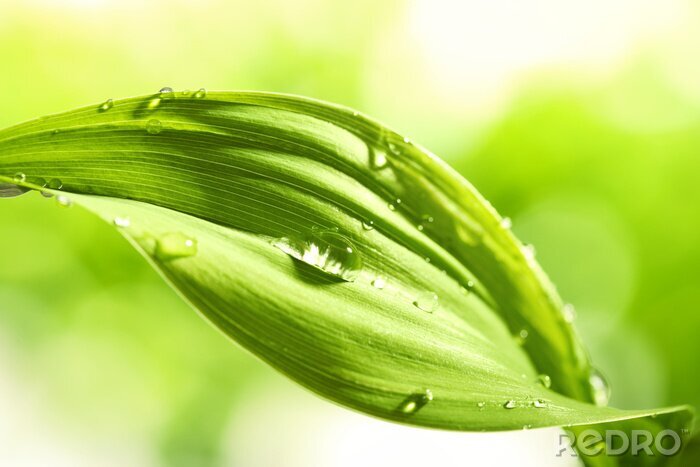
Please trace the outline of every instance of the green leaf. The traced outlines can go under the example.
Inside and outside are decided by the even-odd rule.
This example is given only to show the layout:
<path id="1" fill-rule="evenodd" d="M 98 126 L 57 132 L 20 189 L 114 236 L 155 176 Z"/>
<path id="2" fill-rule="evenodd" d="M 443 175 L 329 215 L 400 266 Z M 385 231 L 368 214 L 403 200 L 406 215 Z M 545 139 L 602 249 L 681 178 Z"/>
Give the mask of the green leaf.
<path id="1" fill-rule="evenodd" d="M 693 415 L 688 407 L 653 410 L 623 411 L 591 403 L 602 394 L 590 382 L 595 373 L 554 288 L 529 252 L 513 235 L 508 225 L 473 187 L 434 155 L 371 119 L 343 107 L 280 94 L 233 92 L 187 94 L 167 92 L 144 97 L 115 101 L 29 122 L 0 132 L 0 196 L 15 196 L 29 188 L 55 195 L 92 211 L 117 227 L 179 293 L 221 331 L 289 377 L 326 398 L 362 412 L 398 422 L 454 430 L 510 430 L 550 426 L 580 426 L 618 421 L 626 431 L 639 425 L 689 430 Z M 636 462 L 641 458 L 587 458 L 590 465 L 612 465 Z M 647 457 L 642 461 L 664 463 L 663 456 Z"/>

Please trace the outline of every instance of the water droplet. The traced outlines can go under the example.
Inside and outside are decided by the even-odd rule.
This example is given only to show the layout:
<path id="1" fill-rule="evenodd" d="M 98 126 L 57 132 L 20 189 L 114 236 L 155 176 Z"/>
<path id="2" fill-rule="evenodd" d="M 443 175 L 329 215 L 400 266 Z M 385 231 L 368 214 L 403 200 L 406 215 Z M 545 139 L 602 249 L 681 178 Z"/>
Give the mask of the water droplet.
<path id="1" fill-rule="evenodd" d="M 375 288 L 380 289 L 380 290 L 385 288 L 386 284 L 386 280 L 381 276 L 377 276 L 371 283 Z"/>
<path id="2" fill-rule="evenodd" d="M 207 96 L 207 92 L 205 88 L 200 88 L 199 90 L 194 93 L 193 97 L 198 99 L 202 99 L 206 97 Z"/>
<path id="3" fill-rule="evenodd" d="M 562 309 L 564 320 L 569 323 L 573 323 L 576 317 L 576 312 L 575 307 L 571 304 L 565 304 Z"/>
<path id="4" fill-rule="evenodd" d="M 541 399 L 537 399 L 532 402 L 532 406 L 536 408 L 545 408 L 547 405 L 545 401 Z"/>
<path id="5" fill-rule="evenodd" d="M 399 146 L 392 142 L 388 142 L 388 147 L 392 154 L 396 155 L 400 155 L 401 154 L 401 150 Z"/>
<path id="6" fill-rule="evenodd" d="M 159 134 L 162 130 L 162 124 L 159 120 L 155 119 L 150 119 L 152 120 L 149 120 L 146 127 L 149 134 Z"/>
<path id="7" fill-rule="evenodd" d="M 403 139 L 404 143 L 409 144 L 411 144 L 411 140 L 407 137 L 404 137 Z"/>
<path id="8" fill-rule="evenodd" d="M 536 255 L 536 251 L 534 245 L 530 244 L 525 244 L 527 245 L 523 245 L 523 254 L 527 260 L 532 260 L 534 259 Z"/>
<path id="9" fill-rule="evenodd" d="M 130 227 L 131 223 L 129 218 L 125 217 L 115 217 L 113 220 L 113 224 L 117 227 L 122 228 L 126 228 Z"/>
<path id="10" fill-rule="evenodd" d="M 61 194 L 56 196 L 56 201 L 59 206 L 64 207 L 68 207 L 72 206 L 72 201 L 66 196 Z"/>
<path id="11" fill-rule="evenodd" d="M 421 218 L 422 218 L 423 223 L 433 223 L 434 221 L 434 217 L 428 214 L 424 214 Z"/>
<path id="12" fill-rule="evenodd" d="M 111 99 L 108 99 L 103 103 L 99 106 L 99 111 L 104 112 L 111 109 L 113 106 L 113 99 L 109 98 Z"/>
<path id="13" fill-rule="evenodd" d="M 591 372 L 589 379 L 593 397 L 595 404 L 599 406 L 607 406 L 610 398 L 610 387 L 606 379 L 600 371 L 594 368 Z"/>
<path id="14" fill-rule="evenodd" d="M 538 383 L 542 385 L 543 387 L 548 389 L 551 388 L 551 377 L 548 375 L 544 374 L 540 374 L 537 379 Z"/>
<path id="15" fill-rule="evenodd" d="M 371 165 L 373 169 L 381 169 L 385 168 L 388 164 L 388 160 L 385 153 L 381 150 L 378 149 L 371 152 Z"/>
<path id="16" fill-rule="evenodd" d="M 525 329 L 521 329 L 518 333 L 515 338 L 516 339 L 516 343 L 520 345 L 524 345 L 527 340 L 529 336 L 529 332 Z"/>
<path id="17" fill-rule="evenodd" d="M 370 231 L 374 229 L 374 221 L 370 220 L 367 220 L 362 222 L 363 229 Z"/>
<path id="18" fill-rule="evenodd" d="M 159 90 L 159 95 L 160 93 L 162 97 L 170 97 L 172 96 L 174 91 L 173 90 L 171 87 L 164 87 Z"/>
<path id="19" fill-rule="evenodd" d="M 477 406 L 480 410 L 483 410 L 484 409 L 486 404 L 484 403 L 486 402 L 479 402 L 478 401 Z"/>
<path id="20" fill-rule="evenodd" d="M 508 400 L 508 401 L 504 403 L 503 407 L 507 409 L 514 409 L 516 406 L 516 402 L 513 400 Z"/>
<path id="21" fill-rule="evenodd" d="M 420 295 L 413 301 L 413 305 L 421 310 L 429 313 L 433 313 L 437 309 L 439 300 L 437 294 L 430 292 L 428 293 L 424 293 Z"/>
<path id="22" fill-rule="evenodd" d="M 13 176 L 13 180 L 18 183 L 21 183 L 26 181 L 26 175 L 20 171 Z"/>
<path id="23" fill-rule="evenodd" d="M 191 90 L 187 89 L 184 90 L 180 92 L 181 95 L 187 97 L 185 96 L 189 96 L 191 94 Z"/>
<path id="24" fill-rule="evenodd" d="M 304 239 L 288 238 L 282 238 L 273 243 L 277 248 L 292 257 L 332 275 L 348 281 L 355 281 L 362 267 L 362 260 L 360 254 L 349 240 L 339 233 L 332 231 L 314 232 Z"/>
<path id="25" fill-rule="evenodd" d="M 423 392 L 417 393 L 412 394 L 402 401 L 399 407 L 399 411 L 404 414 L 410 415 L 415 413 L 434 399 L 432 393 L 429 389 Z"/>
<path id="26" fill-rule="evenodd" d="M 19 196 L 29 191 L 29 188 L 23 187 L 8 183 L 4 183 L 0 182 L 0 198 L 11 198 Z"/>
<path id="27" fill-rule="evenodd" d="M 163 261 L 192 256 L 197 253 L 197 241 L 194 239 L 184 234 L 177 232 L 162 234 L 164 235 L 158 236 L 156 244 L 155 255 L 159 260 Z"/>
<path id="28" fill-rule="evenodd" d="M 512 221 L 509 217 L 505 217 L 501 219 L 500 224 L 503 229 L 511 229 L 512 227 Z"/>
<path id="29" fill-rule="evenodd" d="M 422 224 L 418 224 L 417 226 L 417 230 L 422 231 L 424 230 L 424 226 Z"/>
<path id="30" fill-rule="evenodd" d="M 47 188 L 55 190 L 60 190 L 63 186 L 63 184 L 61 180 L 56 178 L 52 178 L 46 185 L 46 189 Z"/>

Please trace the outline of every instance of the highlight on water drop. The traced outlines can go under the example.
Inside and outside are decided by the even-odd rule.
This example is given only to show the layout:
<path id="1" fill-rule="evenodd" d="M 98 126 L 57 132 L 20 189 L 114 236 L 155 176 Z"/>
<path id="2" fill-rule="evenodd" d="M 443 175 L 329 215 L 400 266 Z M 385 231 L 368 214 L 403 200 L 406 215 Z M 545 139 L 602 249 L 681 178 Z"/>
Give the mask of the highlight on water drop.
<path id="1" fill-rule="evenodd" d="M 433 400 L 433 395 L 430 389 L 426 389 L 425 391 L 421 392 L 414 393 L 405 398 L 399 406 L 398 411 L 406 415 L 410 415 L 414 414 Z"/>
<path id="2" fill-rule="evenodd" d="M 99 111 L 104 112 L 108 111 L 109 110 L 114 107 L 113 99 L 109 98 L 111 99 L 108 99 L 99 106 Z"/>
<path id="3" fill-rule="evenodd" d="M 589 382 L 593 399 L 596 405 L 601 406 L 607 406 L 610 400 L 611 390 L 609 384 L 603 374 L 598 369 L 593 368 L 589 376 Z"/>
<path id="4" fill-rule="evenodd" d="M 113 218 L 113 223 L 116 227 L 121 228 L 126 228 L 130 227 L 131 223 L 130 219 L 127 217 L 118 217 L 120 216 Z"/>
<path id="5" fill-rule="evenodd" d="M 439 298 L 436 293 L 430 292 L 426 292 L 428 293 L 423 293 L 416 297 L 416 298 L 413 302 L 414 306 L 415 306 L 421 310 L 429 313 L 433 313 L 438 307 Z"/>
<path id="6" fill-rule="evenodd" d="M 273 245 L 293 258 L 316 268 L 328 274 L 350 282 L 354 281 L 360 273 L 362 266 L 362 259 L 360 253 L 347 237 L 333 230 L 311 231 L 306 237 L 285 237 L 274 241 Z"/>

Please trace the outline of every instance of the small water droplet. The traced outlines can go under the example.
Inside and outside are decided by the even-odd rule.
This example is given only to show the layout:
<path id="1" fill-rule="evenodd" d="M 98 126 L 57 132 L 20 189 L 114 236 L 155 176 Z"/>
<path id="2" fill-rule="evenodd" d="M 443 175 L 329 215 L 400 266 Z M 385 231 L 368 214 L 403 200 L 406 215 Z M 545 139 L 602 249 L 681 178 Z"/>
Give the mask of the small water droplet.
<path id="1" fill-rule="evenodd" d="M 111 109 L 113 107 L 114 103 L 112 98 L 108 99 L 98 107 L 101 112 L 104 112 Z"/>
<path id="2" fill-rule="evenodd" d="M 21 183 L 26 181 L 26 175 L 20 171 L 13 176 L 13 180 L 18 183 Z"/>
<path id="3" fill-rule="evenodd" d="M 419 231 L 423 231 L 424 230 L 424 226 L 422 224 L 418 224 L 417 226 L 417 230 Z"/>
<path id="4" fill-rule="evenodd" d="M 483 410 L 484 409 L 486 404 L 484 403 L 486 402 L 479 402 L 478 401 L 477 406 L 480 410 Z"/>
<path id="5" fill-rule="evenodd" d="M 370 231 L 374 229 L 374 221 L 370 220 L 367 220 L 362 222 L 363 229 Z"/>
<path id="6" fill-rule="evenodd" d="M 404 137 L 403 139 L 404 143 L 409 144 L 411 144 L 411 140 L 407 137 Z"/>
<path id="7" fill-rule="evenodd" d="M 562 313 L 563 311 L 564 320 L 569 323 L 573 323 L 575 321 L 576 315 L 576 311 L 574 305 L 570 304 L 566 304 L 563 306 Z"/>
<path id="8" fill-rule="evenodd" d="M 529 336 L 529 332 L 525 329 L 521 329 L 518 333 L 515 338 L 517 344 L 522 345 L 524 345 L 527 340 Z"/>
<path id="9" fill-rule="evenodd" d="M 435 293 L 430 292 L 421 294 L 413 301 L 413 305 L 421 310 L 429 313 L 433 313 L 437 309 L 439 300 L 438 296 Z"/>
<path id="10" fill-rule="evenodd" d="M 56 202 L 59 206 L 64 207 L 68 207 L 72 206 L 72 201 L 66 196 L 61 194 L 56 196 Z"/>
<path id="11" fill-rule="evenodd" d="M 374 169 L 380 170 L 385 168 L 388 164 L 388 160 L 385 153 L 381 149 L 377 149 L 371 152 L 371 161 L 370 159 L 371 167 Z"/>
<path id="12" fill-rule="evenodd" d="M 399 146 L 392 142 L 389 142 L 388 145 L 387 145 L 391 153 L 395 155 L 399 155 L 401 154 L 401 150 Z"/>
<path id="13" fill-rule="evenodd" d="M 551 384 L 552 384 L 550 376 L 545 374 L 540 374 L 537 379 L 538 383 L 542 385 L 543 387 L 548 389 L 551 388 Z"/>
<path id="14" fill-rule="evenodd" d="M 190 95 L 192 90 L 186 89 L 182 91 L 181 90 L 180 94 L 185 97 Z"/>
<path id="15" fill-rule="evenodd" d="M 334 231 L 314 231 L 308 237 L 301 239 L 285 237 L 275 241 L 273 245 L 285 253 L 294 258 L 319 269 L 329 274 L 348 281 L 355 281 L 362 267 L 362 261 L 360 253 L 346 237 Z"/>
<path id="16" fill-rule="evenodd" d="M 194 239 L 184 234 L 177 232 L 162 234 L 164 235 L 158 236 L 156 244 L 155 255 L 159 260 L 164 261 L 193 256 L 197 253 L 197 241 Z"/>
<path id="17" fill-rule="evenodd" d="M 386 284 L 386 280 L 381 276 L 377 276 L 376 278 L 372 280 L 371 284 L 376 288 L 381 290 L 385 288 Z"/>
<path id="18" fill-rule="evenodd" d="M 545 408 L 547 405 L 545 401 L 541 399 L 537 399 L 532 402 L 532 406 L 536 408 Z"/>
<path id="19" fill-rule="evenodd" d="M 516 406 L 516 402 L 513 400 L 508 400 L 508 401 L 504 403 L 503 407 L 507 409 L 514 409 Z"/>
<path id="20" fill-rule="evenodd" d="M 357 111 L 353 111 L 352 114 L 354 117 L 358 117 L 359 116 L 359 112 Z"/>
<path id="21" fill-rule="evenodd" d="M 536 254 L 536 250 L 533 244 L 527 244 L 523 246 L 523 253 L 526 259 L 531 260 L 535 258 Z"/>
<path id="22" fill-rule="evenodd" d="M 149 120 L 146 127 L 149 134 L 154 134 L 152 135 L 158 134 L 161 132 L 163 127 L 161 122 L 159 120 L 155 119 L 150 119 L 152 120 Z"/>
<path id="23" fill-rule="evenodd" d="M 421 218 L 422 218 L 423 223 L 433 223 L 434 221 L 434 217 L 428 214 L 424 214 Z"/>
<path id="24" fill-rule="evenodd" d="M 500 224 L 503 229 L 511 229 L 512 227 L 512 221 L 509 217 L 505 217 L 501 219 Z"/>
<path id="25" fill-rule="evenodd" d="M 61 180 L 56 178 L 52 178 L 46 185 L 46 189 L 47 188 L 55 190 L 60 190 L 63 186 L 63 184 Z"/>
<path id="26" fill-rule="evenodd" d="M 412 394 L 402 401 L 399 407 L 399 411 L 404 414 L 410 415 L 415 413 L 434 399 L 432 393 L 429 389 L 423 392 L 417 393 Z"/>
<path id="27" fill-rule="evenodd" d="M 159 90 L 159 95 L 160 93 L 162 97 L 168 97 L 172 96 L 173 92 L 173 88 L 169 87 L 164 87 Z"/>
<path id="28" fill-rule="evenodd" d="M 113 220 L 113 224 L 117 227 L 122 228 L 126 228 L 130 227 L 131 223 L 129 218 L 125 217 L 115 217 Z"/>
<path id="29" fill-rule="evenodd" d="M 193 97 L 198 99 L 202 99 L 206 97 L 207 96 L 207 92 L 205 88 L 200 88 L 199 90 L 194 93 Z"/>
<path id="30" fill-rule="evenodd" d="M 589 379 L 593 398 L 596 405 L 601 406 L 607 406 L 611 395 L 610 387 L 606 379 L 600 371 L 594 368 L 591 372 Z"/>

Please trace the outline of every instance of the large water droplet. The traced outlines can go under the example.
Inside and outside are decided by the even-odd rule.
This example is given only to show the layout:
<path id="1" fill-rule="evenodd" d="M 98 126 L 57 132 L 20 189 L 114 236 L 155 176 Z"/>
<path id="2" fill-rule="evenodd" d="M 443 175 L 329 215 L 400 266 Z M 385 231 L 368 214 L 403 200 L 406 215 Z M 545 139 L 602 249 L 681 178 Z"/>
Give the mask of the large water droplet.
<path id="1" fill-rule="evenodd" d="M 153 135 L 158 134 L 161 132 L 163 127 L 161 122 L 156 119 L 152 119 L 148 121 L 146 128 L 148 133 Z"/>
<path id="2" fill-rule="evenodd" d="M 46 185 L 46 189 L 47 188 L 55 190 L 60 190 L 63 186 L 63 184 L 61 180 L 56 178 L 52 178 Z"/>
<path id="3" fill-rule="evenodd" d="M 355 281 L 362 267 L 361 255 L 347 238 L 337 232 L 325 230 L 313 232 L 305 238 L 301 239 L 285 237 L 274 242 L 274 246 L 290 256 L 334 276 L 347 281 Z"/>
<path id="4" fill-rule="evenodd" d="M 384 151 L 378 149 L 371 152 L 371 160 L 370 162 L 373 169 L 382 169 L 388 166 L 388 160 Z"/>
<path id="5" fill-rule="evenodd" d="M 117 227 L 122 228 L 126 228 L 130 227 L 131 223 L 130 219 L 126 217 L 115 217 L 113 220 L 113 224 Z"/>
<path id="6" fill-rule="evenodd" d="M 414 306 L 415 306 L 421 310 L 430 313 L 434 312 L 437 308 L 439 299 L 435 293 L 430 292 L 419 295 L 413 302 Z"/>
<path id="7" fill-rule="evenodd" d="M 21 183 L 26 181 L 26 175 L 20 171 L 13 176 L 13 180 L 18 183 Z"/>
<path id="8" fill-rule="evenodd" d="M 177 232 L 163 234 L 158 237 L 156 242 L 155 255 L 159 260 L 164 261 L 193 256 L 197 253 L 197 241 L 194 239 L 184 234 Z"/>
<path id="9" fill-rule="evenodd" d="M 164 87 L 159 90 L 159 94 L 164 98 L 169 98 L 174 96 L 174 92 L 173 88 L 169 87 Z"/>
<path id="10" fill-rule="evenodd" d="M 594 368 L 591 372 L 589 379 L 593 398 L 596 405 L 601 406 L 607 406 L 609 401 L 611 392 L 610 387 L 606 379 L 600 371 Z"/>
<path id="11" fill-rule="evenodd" d="M 8 183 L 4 183 L 0 182 L 0 198 L 11 198 L 19 196 L 29 191 L 29 188 L 23 187 Z"/>
<path id="12" fill-rule="evenodd" d="M 113 106 L 113 99 L 109 98 L 111 99 L 108 99 L 103 103 L 99 106 L 99 111 L 104 112 L 111 109 Z"/>
<path id="13" fill-rule="evenodd" d="M 193 97 L 198 99 L 202 99 L 206 97 L 207 96 L 207 92 L 205 88 L 200 88 L 199 90 L 194 93 Z"/>
<path id="14" fill-rule="evenodd" d="M 433 400 L 433 393 L 428 389 L 423 392 L 411 394 L 401 403 L 399 407 L 399 411 L 406 415 L 410 415 L 415 413 L 423 407 Z"/>
<path id="15" fill-rule="evenodd" d="M 516 402 L 513 400 L 509 400 L 504 403 L 503 407 L 507 409 L 514 409 L 516 406 Z"/>

